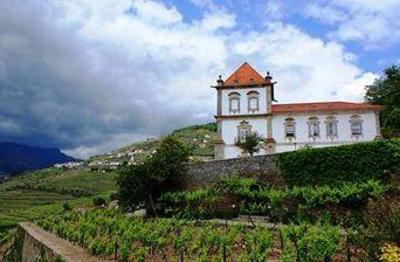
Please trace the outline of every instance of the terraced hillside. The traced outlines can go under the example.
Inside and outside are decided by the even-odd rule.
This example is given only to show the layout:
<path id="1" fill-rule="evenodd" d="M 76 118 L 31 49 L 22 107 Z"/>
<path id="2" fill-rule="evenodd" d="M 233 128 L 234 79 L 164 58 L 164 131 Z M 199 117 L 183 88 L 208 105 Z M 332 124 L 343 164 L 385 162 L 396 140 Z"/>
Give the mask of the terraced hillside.
<path id="1" fill-rule="evenodd" d="M 32 219 L 39 217 L 43 214 L 49 214 L 57 212 L 61 210 L 64 203 L 67 201 L 74 206 L 86 205 L 91 203 L 91 198 L 96 195 L 101 195 L 108 196 L 111 192 L 115 191 L 115 183 L 116 173 L 97 173 L 84 169 L 71 170 L 65 171 L 61 169 L 51 168 L 30 173 L 24 176 L 15 177 L 8 182 L 0 184 L 0 230 L 14 225 L 19 222 Z"/>
<path id="2" fill-rule="evenodd" d="M 50 168 L 28 173 L 25 176 L 13 177 L 10 181 L 0 184 L 0 233 L 3 228 L 7 228 L 14 225 L 19 222 L 34 219 L 44 215 L 55 213 L 63 209 L 63 205 L 66 201 L 73 206 L 84 206 L 91 205 L 93 196 L 103 195 L 107 200 L 111 192 L 116 191 L 115 180 L 117 176 L 116 172 L 93 172 L 88 168 L 65 170 L 61 168 Z M 216 133 L 216 125 L 213 123 L 203 125 L 196 125 L 176 130 L 171 133 L 176 137 L 191 148 L 193 153 L 194 158 L 213 158 L 213 145 Z M 155 150 L 161 139 L 154 139 L 129 145 L 113 152 L 115 154 L 127 151 L 133 148 L 139 148 L 143 152 L 137 157 L 140 158 L 150 154 Z M 97 156 L 97 159 L 106 158 L 108 155 Z"/>
<path id="3" fill-rule="evenodd" d="M 170 134 L 188 146 L 192 151 L 193 158 L 196 160 L 206 160 L 214 158 L 214 143 L 216 136 L 216 123 L 208 123 L 210 124 L 198 125 L 194 125 L 175 130 Z M 157 148 L 162 138 L 154 138 L 128 145 L 109 153 L 92 157 L 87 161 L 89 162 L 106 160 L 127 161 L 130 159 L 129 154 L 134 151 L 139 152 L 134 154 L 135 162 L 139 161 L 148 156 Z"/>

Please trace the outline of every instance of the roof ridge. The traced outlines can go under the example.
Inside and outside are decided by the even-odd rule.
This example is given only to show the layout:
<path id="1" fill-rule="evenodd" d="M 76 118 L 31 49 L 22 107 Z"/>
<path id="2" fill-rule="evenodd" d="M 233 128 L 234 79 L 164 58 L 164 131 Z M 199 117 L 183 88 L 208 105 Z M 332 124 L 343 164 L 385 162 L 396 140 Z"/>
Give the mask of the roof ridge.
<path id="1" fill-rule="evenodd" d="M 253 84 L 257 84 L 264 83 L 265 81 L 264 77 L 247 62 L 245 62 L 237 68 L 230 76 L 226 78 L 225 82 L 225 85 L 237 85 L 250 84 L 254 82 Z"/>

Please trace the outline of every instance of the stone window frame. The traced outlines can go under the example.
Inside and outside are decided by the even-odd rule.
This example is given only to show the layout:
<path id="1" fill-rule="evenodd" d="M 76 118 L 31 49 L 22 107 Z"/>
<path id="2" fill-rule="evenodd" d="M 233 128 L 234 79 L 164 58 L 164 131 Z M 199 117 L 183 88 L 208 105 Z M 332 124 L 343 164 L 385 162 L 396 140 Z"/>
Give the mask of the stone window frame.
<path id="1" fill-rule="evenodd" d="M 338 138 L 338 121 L 336 117 L 334 116 L 328 116 L 325 121 L 326 133 L 326 137 L 331 140 Z M 331 130 L 330 125 L 332 125 L 333 129 Z M 334 132 L 331 132 L 332 131 Z"/>
<path id="2" fill-rule="evenodd" d="M 350 128 L 351 136 L 356 138 L 357 139 L 363 135 L 363 120 L 361 116 L 357 114 L 355 114 L 351 116 L 349 121 L 350 123 Z M 354 130 L 354 125 L 357 124 L 359 125 L 359 133 L 355 133 Z"/>
<path id="3" fill-rule="evenodd" d="M 285 119 L 284 126 L 284 136 L 287 140 L 291 141 L 295 139 L 296 139 L 296 122 L 294 118 L 292 117 L 288 117 Z M 294 131 L 289 133 L 288 131 L 290 130 L 289 127 L 292 127 L 293 130 Z M 294 134 L 289 136 L 288 134 Z"/>
<path id="4" fill-rule="evenodd" d="M 248 121 L 244 120 L 242 120 L 237 127 L 237 136 L 235 140 L 236 143 L 241 143 L 245 142 L 245 140 L 246 136 L 252 132 L 252 125 L 250 125 Z M 245 135 L 243 137 L 243 130 Z"/>
<path id="5" fill-rule="evenodd" d="M 259 112 L 259 107 L 260 109 L 259 102 L 260 93 L 256 91 L 253 90 L 249 92 L 248 91 L 247 96 L 248 112 L 254 113 Z M 256 108 L 251 108 L 251 100 L 252 100 L 255 99 L 256 101 Z"/>
<path id="6" fill-rule="evenodd" d="M 234 113 L 232 114 L 240 113 L 240 93 L 236 92 L 232 92 L 228 94 L 229 100 L 229 113 Z M 238 107 L 235 110 L 233 107 L 233 103 L 236 99 Z"/>
<path id="7" fill-rule="evenodd" d="M 308 119 L 309 121 L 307 122 L 308 126 L 309 139 L 310 138 L 315 139 L 320 137 L 320 122 L 318 117 L 314 116 Z M 316 126 L 316 133 L 313 133 L 313 126 Z"/>

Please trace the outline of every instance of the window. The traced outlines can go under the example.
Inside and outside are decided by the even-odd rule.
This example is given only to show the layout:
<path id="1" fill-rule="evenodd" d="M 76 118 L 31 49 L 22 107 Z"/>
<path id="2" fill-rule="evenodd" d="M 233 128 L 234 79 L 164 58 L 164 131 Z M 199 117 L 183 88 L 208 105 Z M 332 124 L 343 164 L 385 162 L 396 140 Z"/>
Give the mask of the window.
<path id="1" fill-rule="evenodd" d="M 246 137 L 251 133 L 251 129 L 252 127 L 253 126 L 249 125 L 249 122 L 244 120 L 242 121 L 241 121 L 239 126 L 238 127 L 238 136 L 236 140 L 236 142 L 242 143 L 246 141 Z"/>
<path id="2" fill-rule="evenodd" d="M 337 137 L 337 122 L 338 122 L 335 117 L 331 116 L 326 118 L 326 133 L 328 138 L 332 139 L 336 137 Z"/>
<path id="3" fill-rule="evenodd" d="M 308 125 L 309 129 L 309 137 L 311 138 L 315 138 L 320 136 L 320 129 L 319 127 L 320 123 L 318 118 L 316 117 L 312 117 L 310 118 L 309 119 Z"/>
<path id="4" fill-rule="evenodd" d="M 362 135 L 362 120 L 360 116 L 358 115 L 353 115 L 350 120 L 351 126 L 351 132 L 352 136 L 358 137 Z"/>
<path id="5" fill-rule="evenodd" d="M 296 135 L 295 132 L 295 126 L 296 124 L 294 119 L 292 118 L 288 118 L 286 119 L 284 124 L 285 128 L 285 137 L 291 140 L 292 139 L 294 139 Z"/>
<path id="6" fill-rule="evenodd" d="M 236 92 L 235 92 L 228 94 L 229 98 L 229 112 L 232 113 L 239 113 L 240 111 L 240 94 Z"/>
<path id="7" fill-rule="evenodd" d="M 248 111 L 254 113 L 259 111 L 259 93 L 256 91 L 251 91 L 247 93 L 248 101 Z"/>

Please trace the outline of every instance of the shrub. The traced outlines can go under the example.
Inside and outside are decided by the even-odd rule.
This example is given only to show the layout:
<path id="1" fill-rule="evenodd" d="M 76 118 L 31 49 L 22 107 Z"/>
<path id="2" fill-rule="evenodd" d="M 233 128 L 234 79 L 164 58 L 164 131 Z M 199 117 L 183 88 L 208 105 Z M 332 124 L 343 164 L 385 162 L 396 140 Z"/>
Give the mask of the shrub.
<path id="1" fill-rule="evenodd" d="M 290 186 L 299 185 L 312 185 L 335 184 L 339 181 L 342 182 L 359 182 L 371 179 L 385 180 L 388 179 L 389 174 L 398 171 L 400 167 L 400 140 L 392 140 L 388 141 L 379 141 L 360 143 L 349 145 L 321 148 L 304 149 L 292 152 L 280 154 L 277 159 L 277 164 L 281 170 L 286 183 Z"/>
<path id="2" fill-rule="evenodd" d="M 362 226 L 356 230 L 352 231 L 350 237 L 351 242 L 364 250 L 368 253 L 368 257 L 375 261 L 378 261 L 381 247 L 386 243 L 394 243 L 400 246 L 400 212 L 399 197 L 391 199 L 386 197 L 373 201 L 369 204 L 363 217 Z"/>
<path id="3" fill-rule="evenodd" d="M 63 203 L 63 209 L 64 211 L 68 211 L 72 210 L 72 208 L 70 204 L 69 205 L 69 201 L 68 203 L 67 201 Z"/>
<path id="4" fill-rule="evenodd" d="M 106 204 L 106 200 L 102 197 L 101 197 L 97 196 L 99 197 L 95 197 L 92 199 L 93 205 L 94 203 L 94 206 L 98 207 L 102 206 Z"/>
<path id="5" fill-rule="evenodd" d="M 381 253 L 380 260 L 380 261 L 385 262 L 396 262 L 400 261 L 400 247 L 398 246 L 393 245 L 389 244 L 385 244 L 381 249 L 382 255 Z"/>

